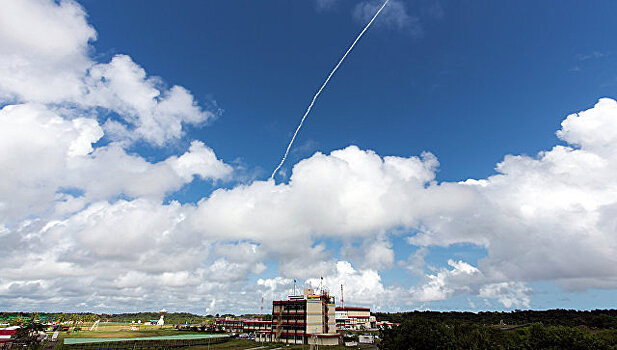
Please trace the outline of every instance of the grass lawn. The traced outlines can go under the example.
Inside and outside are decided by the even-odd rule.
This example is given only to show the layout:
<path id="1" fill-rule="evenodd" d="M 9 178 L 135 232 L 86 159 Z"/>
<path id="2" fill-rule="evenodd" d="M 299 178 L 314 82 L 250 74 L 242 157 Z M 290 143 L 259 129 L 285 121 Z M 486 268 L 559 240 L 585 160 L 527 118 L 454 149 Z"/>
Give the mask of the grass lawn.
<path id="1" fill-rule="evenodd" d="M 185 331 L 180 331 L 173 329 L 155 329 L 153 330 L 148 330 L 132 331 L 128 330 L 116 331 L 83 331 L 67 333 L 68 332 L 60 332 L 58 336 L 58 341 L 53 349 L 63 349 L 64 339 L 69 338 L 92 338 L 111 339 L 134 338 L 154 337 L 165 336 L 190 335 L 206 335 L 210 334 Z"/>
<path id="2" fill-rule="evenodd" d="M 141 330 L 137 331 L 123 330 L 113 331 L 109 330 L 89 331 L 81 331 L 68 333 L 62 331 L 59 335 L 59 339 L 70 338 L 128 338 L 147 337 L 162 336 L 186 334 L 195 334 L 192 332 L 180 331 L 173 329 L 156 329 L 152 330 Z"/>
<path id="3" fill-rule="evenodd" d="M 118 330 L 112 330 L 107 328 L 103 329 L 99 328 L 99 331 L 83 331 L 67 333 L 62 331 L 59 335 L 59 340 L 58 344 L 62 344 L 64 338 L 130 338 L 145 337 L 164 336 L 186 334 L 197 334 L 193 332 L 181 331 L 173 329 L 159 329 L 132 331 L 126 329 Z M 218 344 L 193 346 L 182 348 L 178 348 L 178 350 L 220 350 L 224 349 L 237 350 L 253 349 L 258 350 L 278 349 L 285 350 L 310 350 L 310 345 L 287 345 L 279 343 L 258 343 L 254 341 L 245 339 L 232 339 L 224 343 Z M 373 347 L 364 345 L 359 347 L 346 347 L 341 345 L 339 346 L 323 346 L 319 348 L 330 350 L 357 349 L 365 349 Z"/>
<path id="4" fill-rule="evenodd" d="M 233 350 L 245 350 L 249 349 L 262 350 L 272 349 L 291 350 L 309 350 L 311 345 L 292 345 L 286 346 L 285 344 L 277 343 L 258 343 L 252 340 L 240 339 L 234 339 L 221 344 L 215 344 L 208 347 L 207 345 L 203 345 L 180 348 L 177 350 L 220 350 L 224 349 Z M 320 346 L 320 349 L 331 350 L 340 350 L 361 349 L 374 348 L 371 346 L 363 345 L 359 347 L 346 347 L 342 345 L 337 346 Z M 254 349 L 259 348 L 261 349 Z"/>
<path id="5" fill-rule="evenodd" d="M 115 331 L 122 331 L 124 330 L 128 331 L 132 325 L 138 325 L 136 324 L 125 323 L 117 322 L 104 322 L 98 324 L 98 331 L 106 332 Z M 139 324 L 140 330 L 144 330 L 148 331 L 152 330 L 169 329 L 173 329 L 174 325 L 167 325 L 163 326 L 153 325 L 147 325 Z M 78 324 L 77 327 L 80 327 L 84 332 L 89 330 L 93 324 L 93 322 L 87 322 L 83 324 Z M 70 325 L 70 329 L 73 330 L 73 325 Z"/>

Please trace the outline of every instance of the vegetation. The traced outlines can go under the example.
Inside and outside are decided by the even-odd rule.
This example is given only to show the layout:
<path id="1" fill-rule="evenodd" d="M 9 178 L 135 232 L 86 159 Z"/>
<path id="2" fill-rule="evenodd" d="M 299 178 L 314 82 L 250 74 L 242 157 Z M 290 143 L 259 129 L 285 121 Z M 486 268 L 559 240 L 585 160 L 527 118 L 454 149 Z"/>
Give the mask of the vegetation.
<path id="1" fill-rule="evenodd" d="M 12 324 L 20 324 L 34 317 L 37 319 L 43 318 L 48 319 L 50 318 L 57 322 L 70 322 L 73 324 L 89 322 L 93 322 L 99 319 L 103 322 L 111 322 L 128 323 L 132 321 L 141 321 L 142 323 L 153 320 L 158 320 L 160 316 L 158 312 L 146 312 L 134 313 L 112 314 L 76 313 L 33 313 L 11 312 L 0 312 L 0 320 L 8 320 Z M 189 313 L 168 313 L 165 317 L 165 324 L 201 324 L 212 319 L 212 316 L 202 316 Z"/>
<path id="2" fill-rule="evenodd" d="M 502 327 L 473 323 L 445 317 L 441 319 L 414 317 L 406 319 L 397 327 L 382 331 L 380 348 L 393 350 L 400 349 L 412 349 L 416 350 L 429 349 L 553 349 L 596 349 L 617 350 L 617 329 L 592 329 L 584 325 L 580 326 L 545 325 L 537 322 L 520 327 Z"/>
<path id="3" fill-rule="evenodd" d="M 254 318 L 264 320 L 268 320 L 266 321 L 272 320 L 272 315 L 270 314 L 244 314 L 238 317 L 241 318 Z"/>
<path id="4" fill-rule="evenodd" d="M 598 329 L 617 328 L 617 310 L 600 310 L 584 311 L 557 309 L 542 311 L 524 310 L 517 310 L 509 312 L 481 312 L 477 313 L 467 312 L 449 312 L 427 311 L 419 311 L 399 313 L 374 313 L 378 320 L 400 323 L 406 320 L 419 319 L 450 323 L 455 321 L 476 323 L 474 324 L 497 325 L 502 321 L 508 325 L 518 325 L 536 323 L 541 323 L 548 326 L 566 326 L 570 327 L 585 326 L 594 329 Z"/>
<path id="5" fill-rule="evenodd" d="M 141 321 L 142 324 L 148 321 L 154 321 L 158 320 L 160 316 L 158 312 L 145 312 L 133 313 L 111 314 L 77 313 L 44 313 L 4 312 L 0 312 L 0 321 L 6 320 L 13 325 L 19 325 L 33 318 L 38 319 L 43 318 L 45 321 L 51 319 L 56 322 L 76 324 L 81 323 L 93 322 L 100 319 L 103 322 L 130 323 L 132 321 Z M 165 324 L 172 325 L 183 325 L 188 323 L 190 325 L 204 325 L 214 322 L 215 316 L 211 315 L 204 316 L 187 313 L 169 313 L 165 315 Z M 260 315 L 258 314 L 248 314 L 237 316 L 231 314 L 219 315 L 217 313 L 216 317 L 251 318 L 259 318 L 265 320 L 272 320 L 271 314 Z"/>
<path id="6" fill-rule="evenodd" d="M 284 348 L 286 350 L 306 350 L 310 349 L 310 345 L 292 345 L 286 346 L 285 344 L 277 343 L 257 343 L 251 340 L 239 339 L 234 339 L 222 344 L 216 344 L 208 346 L 204 345 L 181 348 L 177 350 L 216 350 L 220 349 L 233 350 L 240 350 L 260 348 L 262 350 L 273 349 L 271 350 Z M 351 348 L 341 345 L 337 346 L 327 346 L 319 347 L 319 349 L 336 350 L 342 350 L 371 348 L 371 346 L 364 345 Z"/>
<path id="7" fill-rule="evenodd" d="M 132 331 L 128 330 L 110 331 L 85 331 L 76 333 L 72 333 L 65 335 L 60 334 L 61 340 L 65 337 L 76 338 L 132 338 L 147 337 L 166 336 L 173 335 L 190 334 L 194 332 L 180 331 L 172 329 L 155 329 L 153 330 L 148 330 Z"/>
<path id="8" fill-rule="evenodd" d="M 579 349 L 617 350 L 617 310 L 604 310 L 582 311 L 557 309 L 541 311 L 483 312 L 476 313 L 466 312 L 450 312 L 418 311 L 402 313 L 375 313 L 379 321 L 385 320 L 400 324 L 394 328 L 381 331 L 379 348 L 384 349 Z M 177 334 L 189 331 L 208 331 L 214 316 L 200 316 L 188 313 L 171 313 L 166 315 L 165 319 L 168 329 L 142 329 L 138 331 L 129 331 L 127 323 L 140 320 L 144 322 L 158 319 L 159 314 L 155 312 L 148 313 L 102 314 L 83 313 L 79 314 L 51 313 L 0 313 L 0 319 L 9 320 L 11 324 L 20 324 L 25 327 L 18 336 L 25 347 L 34 343 L 34 332 L 40 329 L 44 323 L 51 319 L 70 324 L 64 327 L 71 331 L 70 337 L 129 337 Z M 216 345 L 222 348 L 246 348 L 256 345 L 253 341 L 236 339 L 224 344 Z M 99 332 L 88 332 L 88 324 L 99 319 L 102 323 Z M 280 344 L 259 344 L 269 348 L 280 347 Z M 241 315 L 247 318 L 257 318 L 261 315 Z M 190 350 L 201 350 L 198 345 Z M 302 348 L 291 345 L 289 349 Z M 350 341 L 356 334 L 349 334 Z M 184 327 L 187 322 L 192 326 Z M 60 337 L 66 337 L 63 331 Z M 82 331 L 76 332 L 81 327 Z"/>
<path id="9" fill-rule="evenodd" d="M 38 322 L 34 321 L 34 319 L 30 319 L 20 324 L 22 327 L 16 331 L 18 332 L 14 336 L 13 346 L 17 348 L 38 349 L 40 346 L 39 332 L 44 330 L 46 327 Z"/>

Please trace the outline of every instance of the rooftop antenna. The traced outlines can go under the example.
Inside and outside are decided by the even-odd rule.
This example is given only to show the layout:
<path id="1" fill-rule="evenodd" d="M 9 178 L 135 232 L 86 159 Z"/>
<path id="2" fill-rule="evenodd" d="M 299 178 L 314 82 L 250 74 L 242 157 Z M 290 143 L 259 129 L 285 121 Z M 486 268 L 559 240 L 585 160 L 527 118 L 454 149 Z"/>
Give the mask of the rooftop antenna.
<path id="1" fill-rule="evenodd" d="M 344 306 L 344 299 L 343 288 L 343 284 L 341 284 L 341 302 L 343 308 Z"/>
<path id="2" fill-rule="evenodd" d="M 294 279 L 293 282 L 294 283 L 293 286 L 293 294 L 295 297 L 296 293 L 296 279 Z"/>

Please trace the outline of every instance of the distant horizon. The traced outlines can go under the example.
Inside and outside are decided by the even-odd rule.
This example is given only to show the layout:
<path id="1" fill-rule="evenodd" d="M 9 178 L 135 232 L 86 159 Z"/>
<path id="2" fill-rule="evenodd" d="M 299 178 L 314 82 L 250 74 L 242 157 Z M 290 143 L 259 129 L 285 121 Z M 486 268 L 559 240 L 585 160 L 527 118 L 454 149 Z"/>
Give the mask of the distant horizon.
<path id="1" fill-rule="evenodd" d="M 474 314 L 490 312 L 491 313 L 510 313 L 532 311 L 539 311 L 537 312 L 562 310 L 565 311 L 581 312 L 604 311 L 617 311 L 617 308 L 595 309 L 571 309 L 555 308 L 553 309 L 521 309 L 499 310 L 418 310 L 412 310 L 391 312 L 385 311 L 376 311 L 371 310 L 371 313 L 376 313 L 397 314 L 402 313 L 425 312 L 454 313 L 474 313 Z M 60 313 L 77 314 L 111 315 L 139 314 L 142 313 L 158 313 L 158 311 L 152 311 L 112 312 L 114 313 L 81 311 L 77 312 L 69 311 L 6 311 L 0 310 L 0 313 L 24 313 L 31 314 L 35 313 L 42 314 L 56 314 Z M 216 314 L 198 314 L 185 311 L 173 311 L 168 314 L 188 314 L 196 316 L 207 317 L 209 316 L 216 317 Z M 262 313 L 264 314 L 247 312 L 242 314 L 230 313 L 218 313 L 221 317 L 227 315 L 237 316 L 252 315 L 270 315 L 273 313 Z"/>

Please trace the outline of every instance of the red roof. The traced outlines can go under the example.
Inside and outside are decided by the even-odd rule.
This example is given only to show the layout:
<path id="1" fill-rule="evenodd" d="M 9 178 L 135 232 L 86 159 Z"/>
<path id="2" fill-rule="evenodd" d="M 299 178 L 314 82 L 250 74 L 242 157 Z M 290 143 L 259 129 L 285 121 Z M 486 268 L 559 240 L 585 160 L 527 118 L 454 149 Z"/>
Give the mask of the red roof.
<path id="1" fill-rule="evenodd" d="M 366 311 L 370 312 L 370 308 L 360 307 L 336 307 L 335 310 L 338 311 Z"/>

